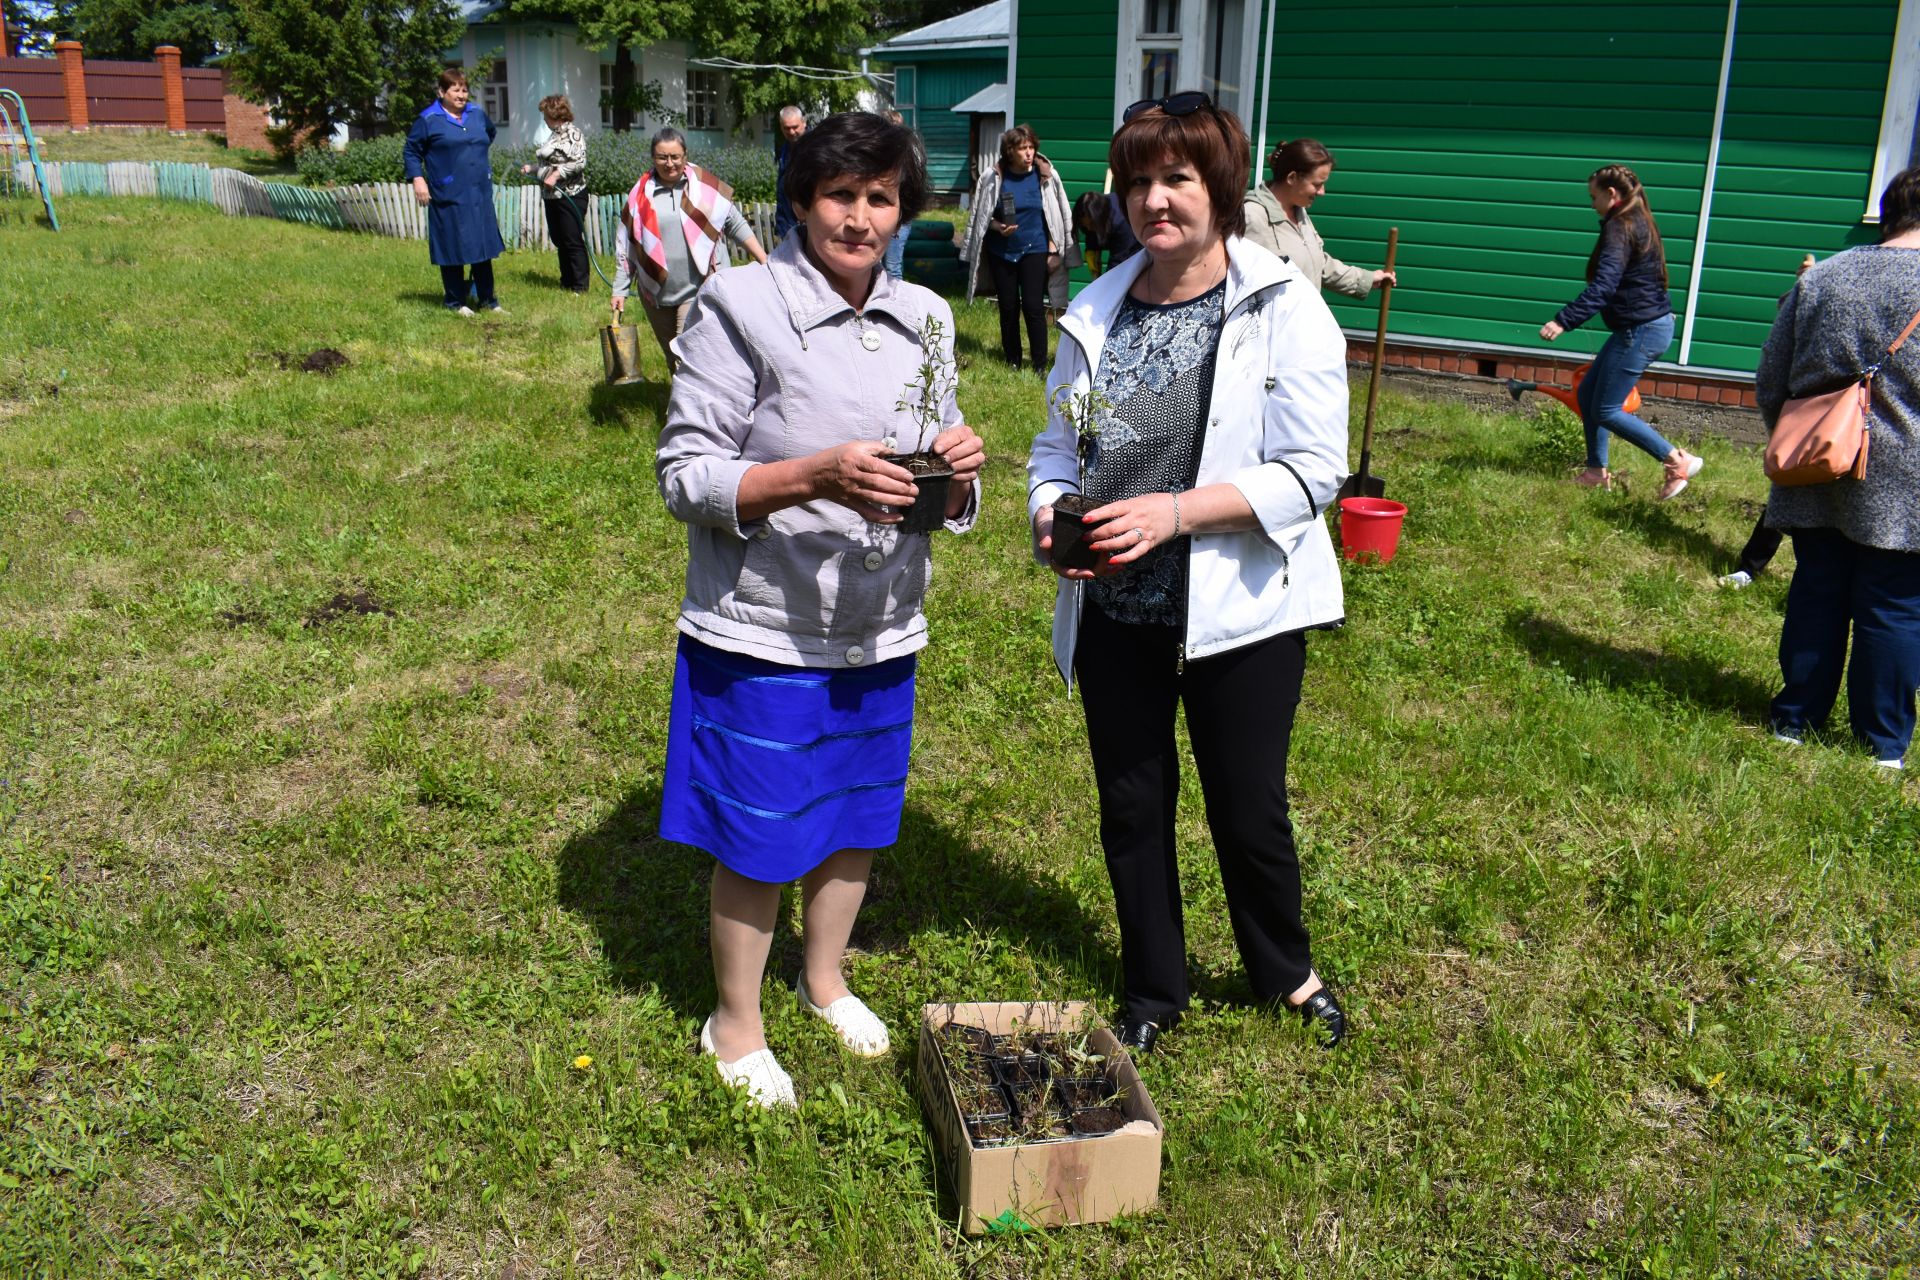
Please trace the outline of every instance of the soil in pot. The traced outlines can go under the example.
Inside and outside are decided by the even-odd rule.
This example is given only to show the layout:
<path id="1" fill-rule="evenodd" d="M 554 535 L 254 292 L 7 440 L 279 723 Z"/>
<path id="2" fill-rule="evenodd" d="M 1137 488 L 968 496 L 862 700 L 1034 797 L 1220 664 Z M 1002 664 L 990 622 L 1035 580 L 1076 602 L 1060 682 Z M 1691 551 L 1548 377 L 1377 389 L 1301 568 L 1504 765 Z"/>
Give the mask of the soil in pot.
<path id="1" fill-rule="evenodd" d="M 959 1081 L 954 1084 L 957 1103 L 964 1119 L 969 1122 L 1008 1118 L 1010 1112 L 1006 1095 L 996 1086 Z"/>
<path id="2" fill-rule="evenodd" d="M 1093 569 L 1099 558 L 1087 541 L 1089 525 L 1085 515 L 1103 505 L 1078 494 L 1064 494 L 1054 502 L 1051 556 L 1054 563 L 1062 568 Z"/>
<path id="3" fill-rule="evenodd" d="M 1114 1090 L 1103 1077 L 1057 1079 L 1056 1084 L 1063 1105 L 1071 1111 L 1079 1111 L 1109 1105 L 1114 1097 Z"/>
<path id="4" fill-rule="evenodd" d="M 994 1072 L 1001 1083 L 1009 1088 L 1037 1085 L 1044 1088 L 1050 1076 L 1046 1060 L 1039 1055 L 1029 1053 L 996 1058 L 993 1062 Z"/>
<path id="5" fill-rule="evenodd" d="M 1125 1115 L 1116 1107 L 1102 1106 L 1074 1112 L 1072 1116 L 1071 1127 L 1073 1133 L 1084 1136 L 1096 1136 L 1111 1133 L 1120 1128 L 1126 1123 Z"/>
<path id="6" fill-rule="evenodd" d="M 912 474 L 918 491 L 915 501 L 904 510 L 902 522 L 897 527 L 902 533 L 930 533 L 942 527 L 945 522 L 950 483 L 955 471 L 941 454 L 931 450 L 902 455 L 895 454 L 881 455 L 883 459 L 905 468 Z"/>
<path id="7" fill-rule="evenodd" d="M 1005 1145 L 1013 1139 L 1013 1127 L 1006 1117 L 967 1122 L 967 1128 L 971 1144 L 976 1147 L 991 1147 Z"/>
<path id="8" fill-rule="evenodd" d="M 1006 1091 L 1012 1102 L 1016 1119 L 1020 1121 L 1024 1127 L 1028 1121 L 1049 1110 L 1049 1089 L 1044 1081 L 1008 1086 Z"/>

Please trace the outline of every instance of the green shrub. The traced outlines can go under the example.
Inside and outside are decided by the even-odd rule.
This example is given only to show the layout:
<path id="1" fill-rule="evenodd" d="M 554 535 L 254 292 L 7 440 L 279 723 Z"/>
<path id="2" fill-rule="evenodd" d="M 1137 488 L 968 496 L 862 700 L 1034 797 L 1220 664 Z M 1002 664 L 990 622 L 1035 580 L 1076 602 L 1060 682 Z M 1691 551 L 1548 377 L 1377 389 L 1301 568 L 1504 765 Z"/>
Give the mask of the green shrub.
<path id="1" fill-rule="evenodd" d="M 297 171 L 309 186 L 328 186 L 376 183 L 396 183 L 404 181 L 404 136 L 396 134 L 351 142 L 344 149 L 336 151 L 327 147 L 300 150 L 296 158 Z"/>
<path id="2" fill-rule="evenodd" d="M 404 181 L 404 136 L 393 135 L 350 143 L 344 150 L 317 149 L 299 153 L 297 169 L 309 186 L 325 186 Z M 589 192 L 601 195 L 626 195 L 651 165 L 650 133 L 601 133 L 589 135 L 586 174 Z M 716 150 L 694 152 L 693 158 L 732 185 L 738 202 L 772 201 L 776 175 L 771 149 L 748 143 L 735 143 Z M 494 182 L 508 186 L 529 184 L 535 179 L 520 172 L 521 166 L 534 163 L 533 146 L 498 144 L 491 149 L 490 162 Z"/>

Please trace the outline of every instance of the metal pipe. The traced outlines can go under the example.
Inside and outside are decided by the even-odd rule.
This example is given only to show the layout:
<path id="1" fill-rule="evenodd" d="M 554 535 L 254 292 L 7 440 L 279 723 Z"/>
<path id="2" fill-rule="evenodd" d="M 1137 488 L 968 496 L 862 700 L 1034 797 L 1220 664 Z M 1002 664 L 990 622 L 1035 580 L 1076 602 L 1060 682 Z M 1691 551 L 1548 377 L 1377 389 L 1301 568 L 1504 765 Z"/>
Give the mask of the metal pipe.
<path id="1" fill-rule="evenodd" d="M 1678 362 L 1683 366 L 1690 364 L 1690 352 L 1697 316 L 1697 306 L 1708 243 L 1710 220 L 1735 40 L 1739 0 L 1729 0 L 1728 13 L 1709 150 L 1699 212 Z"/>

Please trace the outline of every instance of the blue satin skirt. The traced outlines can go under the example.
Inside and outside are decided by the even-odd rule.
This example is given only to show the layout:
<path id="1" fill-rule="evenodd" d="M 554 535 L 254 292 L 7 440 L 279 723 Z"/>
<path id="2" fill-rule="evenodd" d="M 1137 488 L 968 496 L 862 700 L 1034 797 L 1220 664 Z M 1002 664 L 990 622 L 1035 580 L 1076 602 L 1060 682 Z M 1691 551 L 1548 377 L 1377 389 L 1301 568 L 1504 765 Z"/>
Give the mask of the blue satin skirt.
<path id="1" fill-rule="evenodd" d="M 865 668 L 817 669 L 787 666 L 716 649 L 682 634 L 676 660 L 660 827 L 661 838 L 702 848 L 742 876 L 771 884 L 796 880 L 840 849 L 888 847 L 898 839 L 911 746 L 916 661 L 913 654 Z"/>

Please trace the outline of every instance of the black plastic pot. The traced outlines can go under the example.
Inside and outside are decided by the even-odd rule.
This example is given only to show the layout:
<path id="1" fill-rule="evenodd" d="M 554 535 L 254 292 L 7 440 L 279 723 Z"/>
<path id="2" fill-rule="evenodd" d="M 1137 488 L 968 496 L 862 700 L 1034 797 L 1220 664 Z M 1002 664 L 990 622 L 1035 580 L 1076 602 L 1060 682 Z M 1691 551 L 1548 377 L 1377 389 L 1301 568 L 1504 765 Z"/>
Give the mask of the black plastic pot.
<path id="1" fill-rule="evenodd" d="M 1114 1132 L 1126 1123 L 1125 1115 L 1116 1107 L 1102 1106 L 1073 1112 L 1071 1119 L 1071 1127 L 1074 1134 L 1084 1136 L 1099 1136 Z"/>
<path id="2" fill-rule="evenodd" d="M 1038 1054 L 1022 1053 L 993 1059 L 993 1067 L 997 1080 L 1011 1092 L 1015 1087 L 1040 1086 L 1044 1089 L 1050 1078 L 1049 1066 L 1045 1058 Z"/>
<path id="3" fill-rule="evenodd" d="M 1092 569 L 1098 561 L 1098 556 L 1087 542 L 1089 524 L 1085 514 L 1102 505 L 1079 494 L 1065 494 L 1054 502 L 1053 511 L 1051 558 L 1059 567 L 1074 569 Z"/>
<path id="4" fill-rule="evenodd" d="M 1104 1078 L 1098 1077 L 1056 1079 L 1055 1083 L 1062 1103 L 1068 1110 L 1077 1112 L 1109 1105 L 1114 1097 L 1114 1089 Z"/>
<path id="5" fill-rule="evenodd" d="M 881 455 L 883 459 L 905 468 L 912 474 L 918 491 L 916 499 L 903 513 L 903 519 L 897 527 L 903 533 L 930 533 L 942 527 L 945 521 L 950 485 L 954 470 L 941 454 L 929 450 L 903 455 Z"/>

